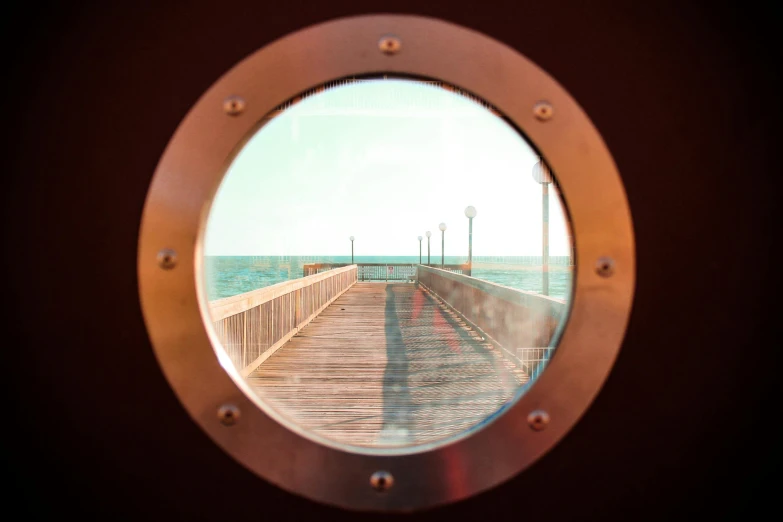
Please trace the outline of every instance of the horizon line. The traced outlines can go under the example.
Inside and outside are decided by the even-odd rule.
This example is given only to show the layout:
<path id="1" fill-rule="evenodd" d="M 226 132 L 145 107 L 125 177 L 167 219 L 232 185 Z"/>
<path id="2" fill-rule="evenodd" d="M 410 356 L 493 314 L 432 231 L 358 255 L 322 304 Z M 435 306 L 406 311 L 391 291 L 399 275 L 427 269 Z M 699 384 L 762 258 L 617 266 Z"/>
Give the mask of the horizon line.
<path id="1" fill-rule="evenodd" d="M 204 257 L 351 257 L 351 254 L 204 254 Z M 473 259 L 484 257 L 542 257 L 542 254 L 485 254 L 481 255 L 473 255 Z M 418 257 L 418 254 L 407 254 L 403 255 L 395 254 L 354 254 L 354 257 Z M 467 258 L 469 256 L 462 254 L 448 254 L 444 257 L 463 257 Z M 569 254 L 550 254 L 549 257 L 569 257 Z M 439 253 L 436 257 L 440 257 Z M 430 256 L 435 258 L 435 255 Z"/>

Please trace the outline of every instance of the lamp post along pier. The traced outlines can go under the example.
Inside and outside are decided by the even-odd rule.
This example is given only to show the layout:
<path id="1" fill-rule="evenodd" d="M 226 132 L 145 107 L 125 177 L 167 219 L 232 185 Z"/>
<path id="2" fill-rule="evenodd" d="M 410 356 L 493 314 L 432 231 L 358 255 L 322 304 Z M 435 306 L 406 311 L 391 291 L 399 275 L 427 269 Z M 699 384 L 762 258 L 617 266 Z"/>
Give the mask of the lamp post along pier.
<path id="1" fill-rule="evenodd" d="M 532 174 L 535 181 L 542 185 L 542 293 L 549 296 L 549 197 L 549 185 L 552 181 L 552 177 L 550 169 L 540 156 L 539 161 L 534 165 Z"/>
<path id="2" fill-rule="evenodd" d="M 426 235 L 428 243 L 428 261 L 427 265 L 429 265 L 431 264 L 430 255 L 430 241 L 431 235 L 432 235 L 430 231 L 427 231 L 425 235 Z"/>
<path id="3" fill-rule="evenodd" d="M 442 237 L 441 260 L 441 269 L 443 269 L 445 264 L 445 232 L 447 228 L 446 224 L 444 223 L 440 223 L 439 226 L 440 231 L 441 229 Z"/>
<path id="4" fill-rule="evenodd" d="M 469 233 L 468 266 L 468 274 L 466 275 L 472 276 L 472 234 L 473 236 L 472 223 L 473 219 L 477 214 L 476 208 L 472 206 L 468 206 L 465 210 L 465 214 L 469 221 Z"/>
<path id="5" fill-rule="evenodd" d="M 351 246 L 351 264 L 354 264 L 354 236 L 350 236 Z"/>
<path id="6" fill-rule="evenodd" d="M 422 262 L 422 242 L 423 238 L 422 236 L 418 236 L 419 246 L 419 264 L 423 263 Z"/>

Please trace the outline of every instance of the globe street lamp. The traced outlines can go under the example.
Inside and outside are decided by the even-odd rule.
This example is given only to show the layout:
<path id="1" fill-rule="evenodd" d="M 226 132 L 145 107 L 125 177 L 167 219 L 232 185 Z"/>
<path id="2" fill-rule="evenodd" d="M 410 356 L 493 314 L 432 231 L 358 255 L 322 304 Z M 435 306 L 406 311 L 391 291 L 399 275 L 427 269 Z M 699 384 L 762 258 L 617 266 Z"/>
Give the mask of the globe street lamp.
<path id="1" fill-rule="evenodd" d="M 354 264 L 354 236 L 350 236 L 351 246 L 351 264 Z"/>
<path id="2" fill-rule="evenodd" d="M 548 270 L 549 260 L 549 192 L 548 187 L 552 180 L 551 170 L 545 162 L 539 156 L 539 161 L 534 165 L 532 173 L 534 180 L 542 185 L 542 276 L 543 280 L 542 285 L 542 293 L 548 296 L 549 278 Z"/>
<path id="3" fill-rule="evenodd" d="M 430 231 L 427 231 L 426 234 L 425 234 L 428 240 L 428 263 L 426 264 L 430 265 L 431 261 L 430 260 L 430 241 L 431 235 L 432 235 Z"/>
<path id="4" fill-rule="evenodd" d="M 469 241 L 468 264 L 468 268 L 469 272 L 468 275 L 472 275 L 472 222 L 474 217 L 478 214 L 474 206 L 468 206 L 465 210 L 465 214 L 469 219 Z"/>
<path id="5" fill-rule="evenodd" d="M 422 260 L 422 242 L 423 238 L 422 236 L 418 236 L 418 240 L 420 244 L 420 255 L 419 264 L 421 264 Z"/>
<path id="6" fill-rule="evenodd" d="M 442 235 L 442 254 L 441 267 L 443 270 L 444 266 L 444 262 L 445 256 L 444 257 L 445 245 L 445 231 L 447 227 L 445 223 L 440 223 L 439 226 L 440 231 L 441 229 Z"/>

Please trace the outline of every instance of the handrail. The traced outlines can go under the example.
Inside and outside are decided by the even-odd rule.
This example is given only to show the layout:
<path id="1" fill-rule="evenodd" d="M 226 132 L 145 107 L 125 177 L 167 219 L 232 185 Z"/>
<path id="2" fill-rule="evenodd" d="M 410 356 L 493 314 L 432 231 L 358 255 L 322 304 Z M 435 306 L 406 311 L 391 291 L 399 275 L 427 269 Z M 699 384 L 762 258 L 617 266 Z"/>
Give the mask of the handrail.
<path id="1" fill-rule="evenodd" d="M 343 267 L 322 272 L 305 277 L 280 283 L 240 294 L 215 300 L 209 302 L 210 314 L 213 321 L 217 321 L 260 305 L 277 297 L 305 287 L 338 274 L 355 269 L 357 265 L 348 265 Z"/>
<path id="2" fill-rule="evenodd" d="M 421 268 L 431 271 L 436 271 L 440 276 L 475 288 L 481 290 L 486 293 L 520 305 L 530 305 L 535 302 L 542 306 L 554 307 L 557 308 L 565 306 L 566 300 L 544 295 L 534 292 L 521 290 L 480 279 L 455 273 L 447 270 L 442 270 L 436 267 L 421 265 L 417 265 Z"/>
<path id="3" fill-rule="evenodd" d="M 227 355 L 245 377 L 312 320 L 331 303 L 356 283 L 358 270 L 356 265 L 347 266 L 230 297 L 209 302 L 210 313 L 216 333 Z"/>
<path id="4" fill-rule="evenodd" d="M 417 275 L 419 284 L 434 294 L 502 347 L 520 360 L 529 376 L 533 376 L 540 365 L 548 360 L 557 327 L 566 317 L 568 306 L 564 300 L 511 288 L 444 270 L 419 265 Z"/>

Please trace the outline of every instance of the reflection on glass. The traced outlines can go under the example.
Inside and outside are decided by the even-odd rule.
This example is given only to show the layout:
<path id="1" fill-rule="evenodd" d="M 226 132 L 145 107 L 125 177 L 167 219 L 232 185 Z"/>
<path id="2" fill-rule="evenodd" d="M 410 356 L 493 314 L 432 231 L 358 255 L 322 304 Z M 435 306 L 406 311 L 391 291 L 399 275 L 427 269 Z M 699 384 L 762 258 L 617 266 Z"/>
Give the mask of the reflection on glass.
<path id="1" fill-rule="evenodd" d="M 231 164 L 210 210 L 204 238 L 206 290 L 212 321 L 221 344 L 215 350 L 234 364 L 263 403 L 289 423 L 335 444 L 377 450 L 405 448 L 453 440 L 485 424 L 536 379 L 554 352 L 558 328 L 566 322 L 573 275 L 573 252 L 568 222 L 554 177 L 525 139 L 485 103 L 453 87 L 435 82 L 380 78 L 342 81 L 318 88 L 272 112 Z"/>

